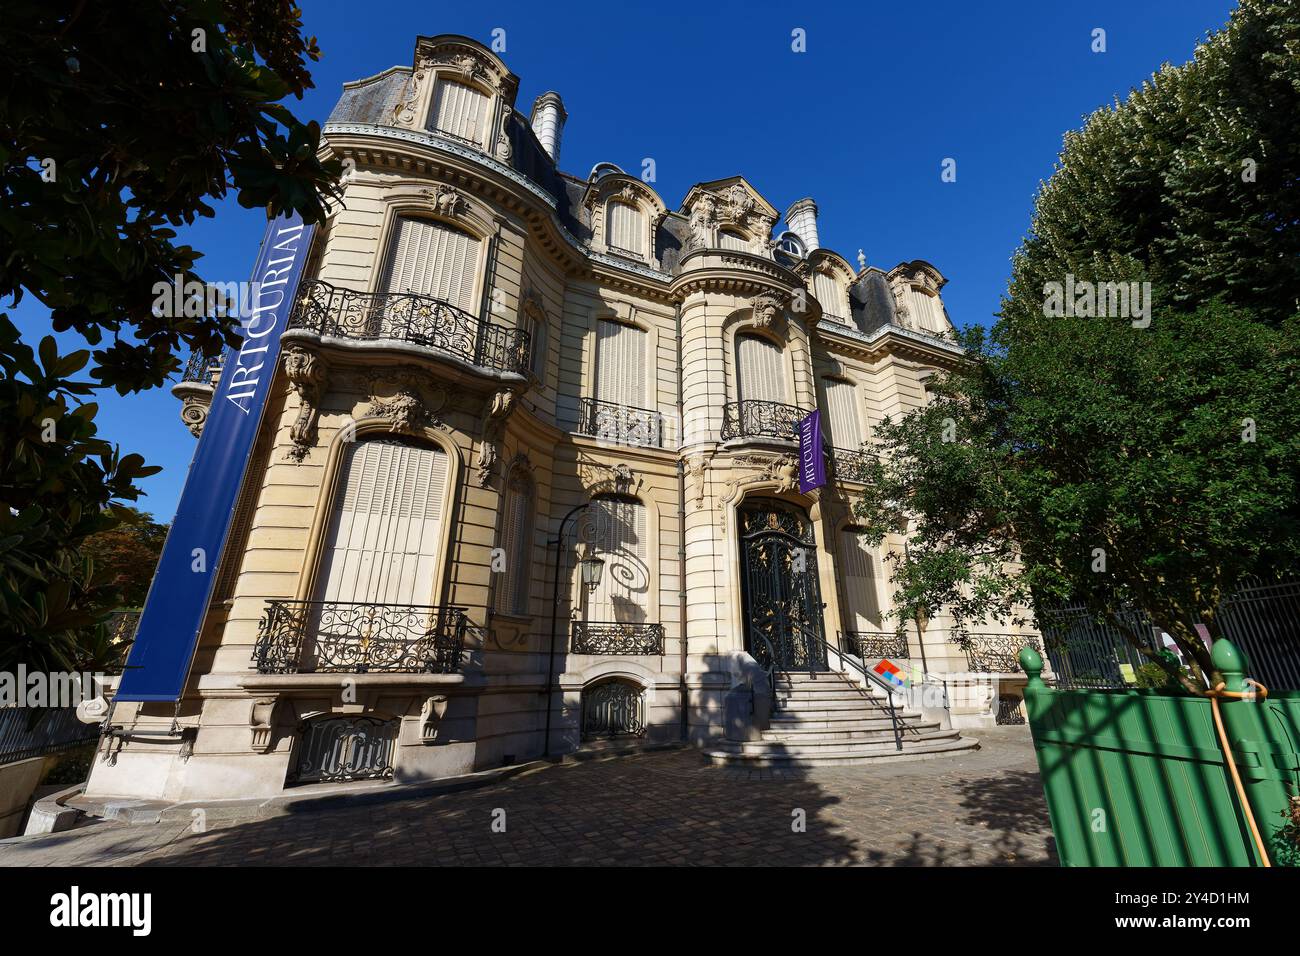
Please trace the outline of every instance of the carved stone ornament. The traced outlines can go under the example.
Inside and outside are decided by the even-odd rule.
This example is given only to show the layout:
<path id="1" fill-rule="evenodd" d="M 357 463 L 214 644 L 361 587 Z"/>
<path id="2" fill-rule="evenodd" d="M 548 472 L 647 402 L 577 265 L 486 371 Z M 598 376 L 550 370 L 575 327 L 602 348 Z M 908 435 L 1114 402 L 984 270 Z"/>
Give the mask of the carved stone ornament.
<path id="1" fill-rule="evenodd" d="M 413 127 L 417 125 L 417 111 L 421 90 L 433 66 L 433 61 L 427 58 L 423 58 L 418 61 L 409 81 L 404 96 L 395 106 L 393 110 L 393 120 L 395 125 L 401 127 Z"/>
<path id="2" fill-rule="evenodd" d="M 446 430 L 446 425 L 438 416 L 448 403 L 448 392 L 442 387 L 423 389 L 418 385 L 418 376 L 412 373 L 393 374 L 386 371 L 371 372 L 367 389 L 372 397 L 364 415 L 387 420 L 391 432 L 417 433 L 423 427 L 434 427 Z"/>
<path id="3" fill-rule="evenodd" d="M 506 420 L 515 406 L 517 393 L 509 390 L 500 390 L 493 395 L 483 420 L 481 441 L 476 462 L 477 480 L 480 487 L 487 487 L 495 471 L 500 452 L 500 443 L 504 432 Z"/>
<path id="4" fill-rule="evenodd" d="M 195 438 L 200 437 L 209 412 L 210 400 L 200 400 L 191 396 L 185 396 L 180 413 L 181 419 Z"/>
<path id="5" fill-rule="evenodd" d="M 688 460 L 686 468 L 687 472 L 695 486 L 695 508 L 698 510 L 703 508 L 706 488 L 705 474 L 708 467 L 708 457 L 701 454 L 692 457 Z"/>
<path id="6" fill-rule="evenodd" d="M 276 698 L 263 698 L 253 701 L 250 710 L 249 723 L 251 731 L 251 750 L 257 753 L 268 753 L 272 746 L 275 727 L 277 706 L 280 701 Z"/>
<path id="7" fill-rule="evenodd" d="M 752 301 L 751 306 L 754 319 L 759 326 L 765 328 L 772 328 L 782 310 L 782 300 L 775 293 L 763 292 L 756 296 Z"/>
<path id="8" fill-rule="evenodd" d="M 514 110 L 507 106 L 503 110 L 502 124 L 495 147 L 494 154 L 497 160 L 509 164 L 513 154 L 513 149 L 510 142 L 508 133 L 509 129 L 509 122 Z"/>
<path id="9" fill-rule="evenodd" d="M 421 711 L 421 725 L 420 735 L 421 743 L 428 745 L 436 743 L 441 723 L 449 706 L 449 698 L 443 694 L 426 698 Z"/>
<path id="10" fill-rule="evenodd" d="M 449 218 L 454 218 L 464 210 L 466 204 L 461 194 L 451 186 L 439 183 L 431 189 L 423 190 L 422 194 L 433 206 L 438 213 Z"/>
<path id="11" fill-rule="evenodd" d="M 713 228 L 716 224 L 716 204 L 714 199 L 709 193 L 701 196 L 693 203 L 688 222 L 690 233 L 687 243 L 687 249 L 702 248 L 711 244 Z"/>
<path id="12" fill-rule="evenodd" d="M 798 464 L 795 456 L 755 455 L 740 455 L 732 458 L 732 463 L 736 465 L 749 466 L 756 469 L 756 473 L 736 477 L 727 483 L 723 494 L 718 501 L 719 510 L 729 501 L 735 500 L 740 488 L 746 485 L 775 480 L 777 484 L 776 491 L 783 494 L 798 490 Z"/>
<path id="13" fill-rule="evenodd" d="M 287 453 L 288 458 L 302 462 L 316 444 L 321 392 L 325 381 L 325 366 L 323 360 L 315 353 L 301 347 L 291 346 L 283 353 L 283 364 L 289 384 L 299 399 L 299 413 L 290 430 L 290 437 L 293 444 Z"/>

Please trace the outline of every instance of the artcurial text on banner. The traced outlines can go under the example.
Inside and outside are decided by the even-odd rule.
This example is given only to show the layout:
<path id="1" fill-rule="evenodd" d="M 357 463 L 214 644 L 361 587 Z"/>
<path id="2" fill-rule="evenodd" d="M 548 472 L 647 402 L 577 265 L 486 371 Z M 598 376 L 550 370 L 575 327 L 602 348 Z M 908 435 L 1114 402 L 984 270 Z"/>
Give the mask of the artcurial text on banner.
<path id="1" fill-rule="evenodd" d="M 814 489 L 822 487 L 826 482 L 826 468 L 822 434 L 821 410 L 814 410 L 802 419 L 798 425 L 799 453 L 799 488 L 801 493 L 806 493 Z"/>

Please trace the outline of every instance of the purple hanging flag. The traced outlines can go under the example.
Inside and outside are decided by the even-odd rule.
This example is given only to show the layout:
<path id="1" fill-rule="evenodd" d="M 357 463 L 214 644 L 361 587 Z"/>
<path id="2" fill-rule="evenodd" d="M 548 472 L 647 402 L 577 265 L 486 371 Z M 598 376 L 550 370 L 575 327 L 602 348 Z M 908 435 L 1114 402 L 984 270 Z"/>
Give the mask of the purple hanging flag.
<path id="1" fill-rule="evenodd" d="M 826 472 L 821 423 L 821 412 L 819 408 L 811 412 L 798 422 L 799 458 L 799 487 L 801 494 L 826 485 Z"/>

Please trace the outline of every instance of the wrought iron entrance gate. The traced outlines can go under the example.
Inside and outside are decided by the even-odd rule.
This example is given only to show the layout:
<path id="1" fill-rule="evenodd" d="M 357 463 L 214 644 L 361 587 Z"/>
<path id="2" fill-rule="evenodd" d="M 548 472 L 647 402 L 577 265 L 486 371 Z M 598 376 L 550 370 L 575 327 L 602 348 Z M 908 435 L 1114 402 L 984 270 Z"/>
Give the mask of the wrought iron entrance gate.
<path id="1" fill-rule="evenodd" d="M 817 575 L 816 547 L 809 519 L 795 507 L 776 502 L 764 502 L 742 507 L 738 514 L 746 650 L 765 665 L 775 651 L 777 667 L 784 670 L 826 670 L 827 664 L 822 619 L 822 605 Z"/>

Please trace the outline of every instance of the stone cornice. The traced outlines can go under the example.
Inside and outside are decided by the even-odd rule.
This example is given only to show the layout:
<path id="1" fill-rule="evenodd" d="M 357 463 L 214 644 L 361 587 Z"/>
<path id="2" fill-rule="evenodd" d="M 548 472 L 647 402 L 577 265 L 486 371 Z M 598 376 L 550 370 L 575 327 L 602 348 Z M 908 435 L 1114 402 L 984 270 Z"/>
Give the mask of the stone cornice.
<path id="1" fill-rule="evenodd" d="M 845 352 L 870 358 L 874 358 L 884 352 L 899 349 L 914 353 L 930 361 L 953 364 L 965 357 L 965 351 L 955 343 L 894 325 L 882 325 L 869 334 L 855 328 L 827 322 L 817 324 L 816 338 L 823 347 L 832 352 Z"/>

